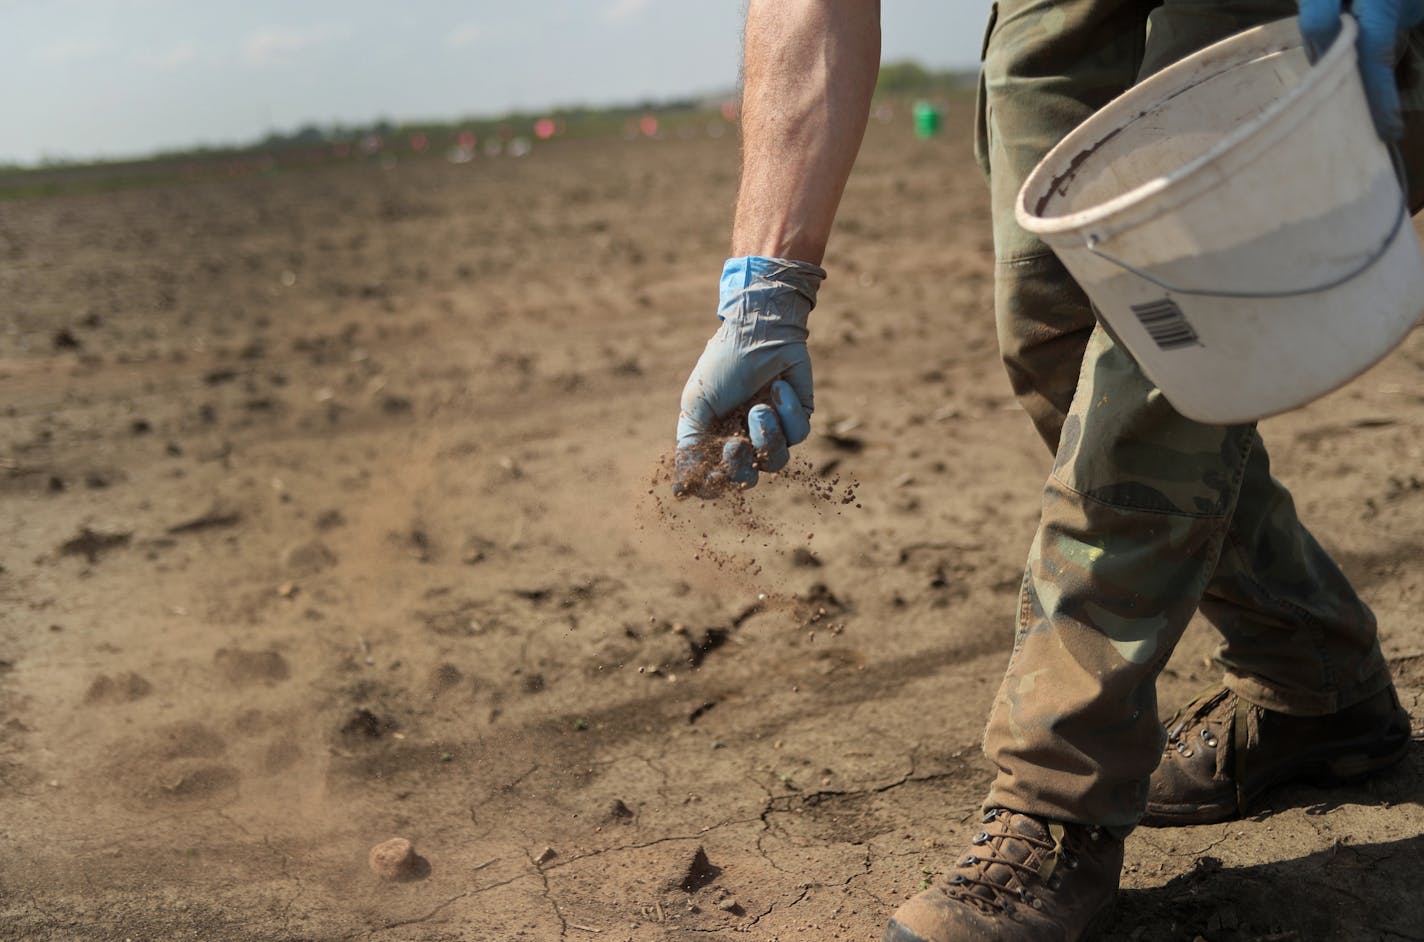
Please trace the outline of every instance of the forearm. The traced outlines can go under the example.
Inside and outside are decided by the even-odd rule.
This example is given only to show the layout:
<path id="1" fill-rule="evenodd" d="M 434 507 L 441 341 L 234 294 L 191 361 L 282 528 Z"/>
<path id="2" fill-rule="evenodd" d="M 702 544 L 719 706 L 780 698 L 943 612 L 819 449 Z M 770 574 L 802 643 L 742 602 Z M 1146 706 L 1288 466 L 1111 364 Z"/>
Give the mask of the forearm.
<path id="1" fill-rule="evenodd" d="M 746 23 L 742 115 L 743 157 L 732 244 L 732 256 L 757 255 L 820 263 L 848 176 L 863 138 L 879 65 L 880 37 L 878 0 L 752 0 Z"/>

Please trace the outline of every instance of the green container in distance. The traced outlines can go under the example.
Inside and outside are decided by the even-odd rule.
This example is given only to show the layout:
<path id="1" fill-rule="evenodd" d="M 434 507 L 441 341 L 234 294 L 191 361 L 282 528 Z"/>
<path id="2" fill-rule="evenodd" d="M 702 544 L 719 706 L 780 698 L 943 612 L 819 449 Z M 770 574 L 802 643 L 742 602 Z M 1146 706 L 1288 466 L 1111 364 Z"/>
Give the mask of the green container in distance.
<path id="1" fill-rule="evenodd" d="M 918 101 L 913 107 L 915 134 L 920 140 L 927 140 L 937 135 L 940 129 L 942 114 L 938 107 L 928 101 Z"/>

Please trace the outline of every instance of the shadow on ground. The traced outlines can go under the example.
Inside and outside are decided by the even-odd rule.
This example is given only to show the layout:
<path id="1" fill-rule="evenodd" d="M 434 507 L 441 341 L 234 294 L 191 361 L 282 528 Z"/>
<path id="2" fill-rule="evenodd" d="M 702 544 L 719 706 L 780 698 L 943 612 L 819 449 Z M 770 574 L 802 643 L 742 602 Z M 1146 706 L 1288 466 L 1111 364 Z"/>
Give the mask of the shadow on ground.
<path id="1" fill-rule="evenodd" d="M 1102 938 L 1111 942 L 1162 942 L 1203 937 L 1212 942 L 1257 940 L 1270 942 L 1424 938 L 1424 896 L 1418 892 L 1418 876 L 1424 866 L 1424 836 L 1416 835 L 1396 841 L 1358 845 L 1339 841 L 1329 849 L 1303 857 L 1245 867 L 1225 867 L 1217 857 L 1202 856 L 1191 869 L 1158 888 L 1122 891 L 1115 916 Z"/>

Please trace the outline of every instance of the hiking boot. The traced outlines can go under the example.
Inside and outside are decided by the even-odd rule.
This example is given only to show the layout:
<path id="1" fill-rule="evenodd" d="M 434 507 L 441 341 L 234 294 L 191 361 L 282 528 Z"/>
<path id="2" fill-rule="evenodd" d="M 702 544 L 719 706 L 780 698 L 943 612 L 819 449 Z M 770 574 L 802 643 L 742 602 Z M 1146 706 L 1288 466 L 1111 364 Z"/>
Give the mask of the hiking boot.
<path id="1" fill-rule="evenodd" d="M 1163 758 L 1151 776 L 1147 811 L 1141 823 L 1153 827 L 1213 823 L 1243 816 L 1250 802 L 1271 786 L 1296 781 L 1328 785 L 1357 781 L 1400 760 L 1410 744 L 1410 718 L 1391 687 L 1357 704 L 1325 716 L 1294 716 L 1260 708 L 1223 687 L 1201 694 L 1168 722 L 1168 738 Z"/>
<path id="2" fill-rule="evenodd" d="M 891 918 L 882 942 L 1075 942 L 1107 916 L 1117 891 L 1123 859 L 1123 843 L 1102 828 L 1053 822 L 1001 809 L 990 811 L 983 819 L 984 829 L 971 841 L 967 853 L 945 874 L 935 878 L 932 886 L 904 903 Z"/>

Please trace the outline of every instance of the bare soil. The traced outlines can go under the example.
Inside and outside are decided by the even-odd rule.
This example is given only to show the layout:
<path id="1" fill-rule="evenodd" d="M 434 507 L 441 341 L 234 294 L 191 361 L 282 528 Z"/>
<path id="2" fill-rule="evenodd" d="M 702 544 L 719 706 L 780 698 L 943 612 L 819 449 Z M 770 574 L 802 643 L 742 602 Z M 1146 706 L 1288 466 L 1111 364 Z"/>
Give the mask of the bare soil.
<path id="1" fill-rule="evenodd" d="M 996 356 L 986 191 L 968 153 L 969 109 L 957 105 L 936 142 L 914 142 L 906 115 L 874 126 L 846 198 L 813 326 L 818 412 L 794 469 L 731 502 L 675 502 L 654 478 L 671 445 L 680 385 L 711 329 L 737 165 L 732 137 L 551 143 L 522 159 L 405 162 L 15 202 L 0 209 L 0 935 L 27 940 L 875 940 L 889 911 L 963 848 L 991 773 L 977 743 L 1011 641 L 1015 595 L 1050 459 L 1013 402 Z M 1396 769 L 1358 787 L 1282 789 L 1248 822 L 1134 834 L 1111 940 L 1424 939 L 1424 748 Z M 1309 521 L 1374 604 L 1405 704 L 1421 719 L 1424 690 L 1424 338 L 1416 335 L 1365 379 L 1264 429 L 1277 465 Z M 1162 713 L 1213 680 L 1211 630 L 1195 625 L 1161 681 Z M 381 881 L 367 865 L 372 846 L 406 837 L 428 864 L 414 879 Z"/>

